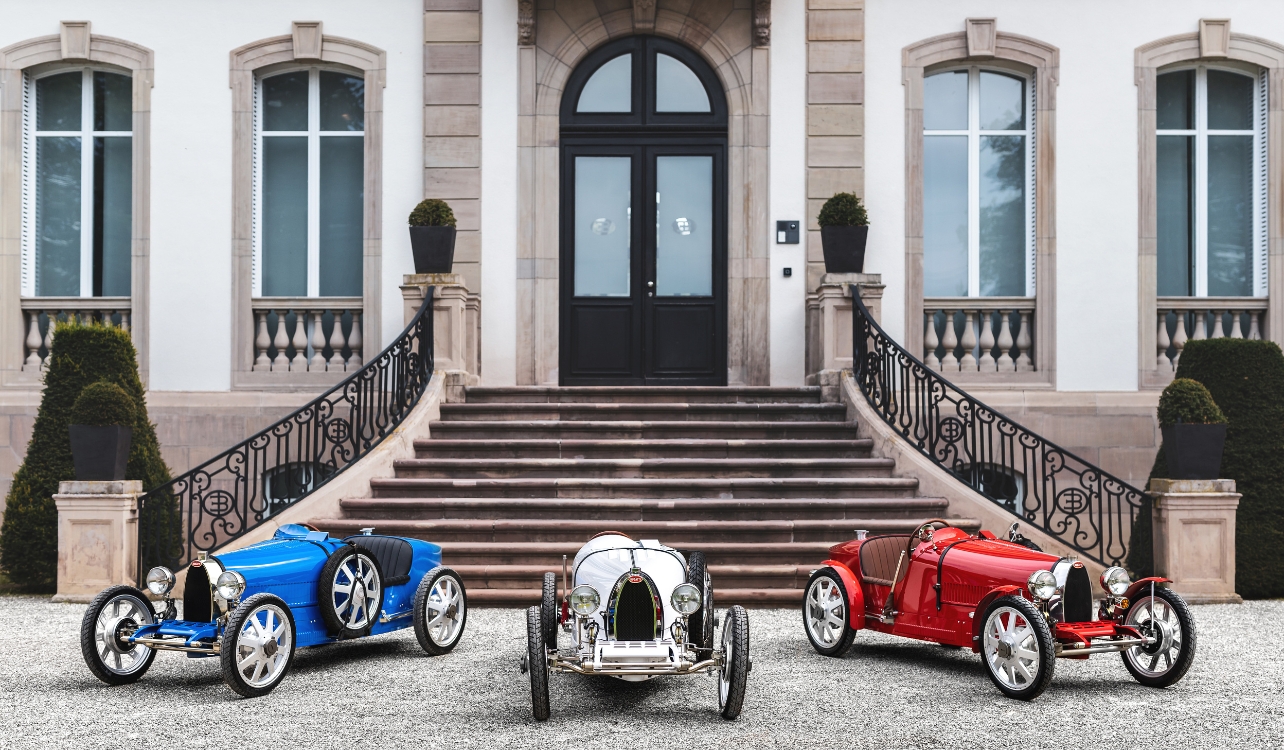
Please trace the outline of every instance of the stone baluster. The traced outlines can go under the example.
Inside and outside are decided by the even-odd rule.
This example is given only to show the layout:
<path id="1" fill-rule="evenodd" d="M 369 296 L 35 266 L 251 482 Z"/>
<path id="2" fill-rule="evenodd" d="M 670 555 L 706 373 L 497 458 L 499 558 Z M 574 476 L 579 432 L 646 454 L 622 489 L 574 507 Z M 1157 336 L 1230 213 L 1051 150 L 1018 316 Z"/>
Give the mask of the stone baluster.
<path id="1" fill-rule="evenodd" d="M 1194 332 L 1191 340 L 1207 340 L 1206 311 L 1195 311 L 1191 314 L 1194 316 Z"/>
<path id="2" fill-rule="evenodd" d="M 997 361 L 997 372 L 1015 372 L 1015 364 L 1010 354 L 1014 342 L 1010 328 L 1010 311 L 1006 310 L 999 311 L 1000 319 L 1000 330 L 998 338 L 998 344 L 1000 355 Z"/>
<path id="3" fill-rule="evenodd" d="M 1175 352 L 1172 362 L 1174 369 L 1178 365 L 1182 351 L 1187 340 L 1185 320 L 1186 316 L 1184 311 L 1174 310 L 1176 317 L 1176 327 L 1172 342 Z"/>
<path id="4" fill-rule="evenodd" d="M 127 309 L 120 312 L 121 319 L 120 328 L 129 333 L 130 327 L 130 313 Z"/>
<path id="5" fill-rule="evenodd" d="M 113 311 L 109 310 L 100 311 L 102 326 L 109 328 L 115 327 L 113 325 Z"/>
<path id="6" fill-rule="evenodd" d="M 289 370 L 293 372 L 307 372 L 307 358 L 306 354 L 307 344 L 306 326 L 307 314 L 306 310 L 295 310 L 295 316 L 296 320 L 292 342 L 295 354 L 290 363 Z"/>
<path id="7" fill-rule="evenodd" d="M 1033 365 L 1029 353 L 1032 342 L 1030 330 L 1030 311 L 1021 311 L 1017 340 L 1018 355 L 1016 363 L 1017 372 L 1024 372 L 1033 370 Z"/>
<path id="8" fill-rule="evenodd" d="M 345 344 L 342 325 L 342 310 L 335 310 L 332 314 L 333 320 L 332 331 L 330 342 L 332 353 L 327 370 L 334 372 L 343 372 L 345 368 L 345 361 L 343 355 L 343 351 Z"/>
<path id="9" fill-rule="evenodd" d="M 255 340 L 256 358 L 253 367 L 253 371 L 271 371 L 271 362 L 268 356 L 268 351 L 271 341 L 268 333 L 267 316 L 267 311 L 260 310 L 256 312 L 257 320 L 257 331 Z"/>
<path id="10" fill-rule="evenodd" d="M 363 365 L 362 350 L 363 343 L 360 319 L 362 310 L 358 309 L 351 310 L 352 322 L 347 344 L 351 352 L 350 356 L 347 362 L 347 371 L 357 371 Z"/>
<path id="11" fill-rule="evenodd" d="M 960 364 L 960 372 L 976 372 L 978 368 L 974 351 L 977 345 L 977 339 L 974 324 L 974 311 L 965 311 L 964 329 L 961 343 L 963 354 Z"/>
<path id="12" fill-rule="evenodd" d="M 1241 313 L 1238 311 L 1231 311 L 1231 318 L 1232 322 L 1231 327 L 1230 337 L 1236 339 L 1242 339 L 1243 335 L 1241 325 Z"/>
<path id="13" fill-rule="evenodd" d="M 51 351 L 52 343 L 55 331 L 59 311 L 47 311 L 47 324 L 43 344 L 46 354 Z M 42 363 L 42 367 L 48 365 L 48 359 L 47 355 L 45 359 Z"/>
<path id="14" fill-rule="evenodd" d="M 1251 340 L 1261 340 L 1261 332 L 1259 324 L 1259 312 L 1253 310 L 1250 314 L 1250 328 L 1248 338 Z"/>
<path id="15" fill-rule="evenodd" d="M 1225 336 L 1223 329 L 1223 321 L 1224 311 L 1218 310 L 1211 311 L 1213 319 L 1213 330 L 1210 338 L 1215 339 L 1221 338 Z"/>
<path id="16" fill-rule="evenodd" d="M 1158 313 L 1158 326 L 1156 340 L 1157 353 L 1156 368 L 1159 373 L 1171 373 L 1173 369 L 1171 361 L 1168 357 L 1167 351 L 1171 343 L 1167 329 L 1167 311 L 1161 310 Z"/>
<path id="17" fill-rule="evenodd" d="M 312 319 L 311 345 L 313 352 L 308 367 L 311 372 L 324 372 L 326 368 L 326 360 L 324 356 L 325 340 L 322 319 L 325 310 L 312 310 Z"/>
<path id="18" fill-rule="evenodd" d="M 944 310 L 945 325 L 944 330 L 944 335 L 942 343 L 945 355 L 942 361 L 941 369 L 945 372 L 959 372 L 959 361 L 954 353 L 958 345 L 958 340 L 955 329 L 954 310 Z"/>
<path id="19" fill-rule="evenodd" d="M 934 309 L 925 312 L 926 320 L 926 325 L 924 339 L 924 363 L 928 368 L 939 371 L 941 367 L 941 362 L 936 353 L 940 343 L 936 330 Z"/>
<path id="20" fill-rule="evenodd" d="M 287 310 L 276 310 L 277 318 L 276 334 L 273 342 L 277 352 L 272 365 L 274 371 L 283 372 L 289 370 L 289 360 L 286 353 L 290 340 L 286 332 L 286 320 Z"/>
<path id="21" fill-rule="evenodd" d="M 979 343 L 981 354 L 978 367 L 981 372 L 991 373 L 997 371 L 995 360 L 992 354 L 995 342 L 992 326 L 993 311 L 984 310 L 979 313 L 981 317 L 981 334 Z"/>
<path id="22" fill-rule="evenodd" d="M 30 327 L 25 343 L 29 353 L 25 361 L 23 370 L 37 370 L 42 366 L 43 362 L 39 352 L 43 340 L 39 330 L 39 311 L 29 311 Z"/>

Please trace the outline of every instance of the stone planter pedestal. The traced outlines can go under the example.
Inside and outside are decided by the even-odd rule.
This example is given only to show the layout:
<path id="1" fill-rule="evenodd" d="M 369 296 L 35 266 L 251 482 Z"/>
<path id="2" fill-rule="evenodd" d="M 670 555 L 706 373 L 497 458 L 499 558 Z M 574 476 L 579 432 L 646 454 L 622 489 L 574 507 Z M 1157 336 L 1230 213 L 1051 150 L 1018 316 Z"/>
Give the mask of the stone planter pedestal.
<path id="1" fill-rule="evenodd" d="M 402 290 L 404 317 L 404 324 L 408 324 L 419 310 L 429 285 L 435 288 L 433 304 L 434 370 L 443 374 L 444 384 L 443 400 L 448 403 L 464 401 L 464 387 L 477 384 L 480 370 L 480 296 L 468 290 L 460 274 L 409 274 L 403 276 Z"/>
<path id="2" fill-rule="evenodd" d="M 1235 491 L 1235 481 L 1226 479 L 1204 480 L 1151 479 L 1148 494 L 1153 499 L 1152 512 L 1155 574 L 1173 580 L 1171 587 L 1193 604 L 1210 603 L 1239 603 L 1242 599 L 1235 592 L 1236 512 L 1241 495 Z"/>
<path id="3" fill-rule="evenodd" d="M 881 322 L 881 302 L 884 288 L 880 274 L 845 273 L 841 274 L 824 274 L 816 290 L 808 294 L 806 316 L 806 355 L 807 385 L 821 385 L 823 401 L 834 402 L 840 401 L 840 371 L 852 368 L 852 289 L 857 287 L 861 299 L 877 321 Z"/>
<path id="4" fill-rule="evenodd" d="M 58 513 L 57 593 L 52 600 L 66 602 L 87 602 L 104 588 L 120 584 L 137 585 L 138 568 L 138 499 L 143 493 L 141 480 L 61 482 L 54 498 Z"/>

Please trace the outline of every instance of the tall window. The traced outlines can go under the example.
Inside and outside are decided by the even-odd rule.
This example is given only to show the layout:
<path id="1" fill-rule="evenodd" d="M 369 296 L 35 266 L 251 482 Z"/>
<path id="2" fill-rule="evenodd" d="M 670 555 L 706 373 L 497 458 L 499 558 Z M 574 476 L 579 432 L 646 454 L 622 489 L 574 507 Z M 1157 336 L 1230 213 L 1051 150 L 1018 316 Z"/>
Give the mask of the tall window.
<path id="1" fill-rule="evenodd" d="M 23 294 L 27 296 L 130 296 L 131 290 L 132 152 L 132 83 L 130 75 L 88 68 L 76 68 L 27 78 L 24 105 Z"/>
<path id="2" fill-rule="evenodd" d="M 362 296 L 363 286 L 364 82 L 359 75 L 310 67 L 261 77 L 257 94 L 256 127 L 254 297 Z"/>
<path id="3" fill-rule="evenodd" d="M 1265 99 L 1261 75 L 1244 70 L 1199 66 L 1163 72 L 1157 76 L 1157 295 L 1162 296 L 1265 296 L 1266 189 L 1265 148 Z"/>
<path id="4" fill-rule="evenodd" d="M 1033 87 L 1027 79 L 1010 72 L 970 67 L 945 70 L 925 77 L 923 107 L 924 132 L 923 153 L 923 251 L 924 295 L 930 297 L 1034 296 L 1033 181 Z"/>

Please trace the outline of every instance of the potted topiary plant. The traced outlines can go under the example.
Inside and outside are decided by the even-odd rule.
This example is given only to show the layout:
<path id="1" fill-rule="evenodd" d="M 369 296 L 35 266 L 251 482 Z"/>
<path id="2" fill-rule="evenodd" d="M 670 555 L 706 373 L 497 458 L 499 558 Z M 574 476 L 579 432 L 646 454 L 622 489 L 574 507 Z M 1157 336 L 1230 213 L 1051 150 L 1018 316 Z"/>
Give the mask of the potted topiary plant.
<path id="1" fill-rule="evenodd" d="M 868 219 L 866 211 L 858 197 L 852 193 L 838 193 L 825 202 L 817 218 L 820 228 L 826 273 L 862 273 L 868 232 Z"/>
<path id="2" fill-rule="evenodd" d="M 85 387 L 73 404 L 69 434 L 76 479 L 80 481 L 103 481 L 124 480 L 136 413 L 134 401 L 122 387 L 108 381 L 98 381 Z"/>
<path id="3" fill-rule="evenodd" d="M 1204 385 L 1192 379 L 1178 378 L 1168 385 L 1161 395 L 1158 406 L 1158 418 L 1163 437 L 1163 449 L 1170 479 L 1216 479 L 1219 475 L 1227 428 L 1227 420 Z"/>
<path id="4" fill-rule="evenodd" d="M 456 220 L 452 210 L 446 202 L 438 199 L 427 199 L 420 202 L 410 214 L 409 219 L 411 241 L 416 273 L 448 273 L 452 270 L 456 230 Z"/>

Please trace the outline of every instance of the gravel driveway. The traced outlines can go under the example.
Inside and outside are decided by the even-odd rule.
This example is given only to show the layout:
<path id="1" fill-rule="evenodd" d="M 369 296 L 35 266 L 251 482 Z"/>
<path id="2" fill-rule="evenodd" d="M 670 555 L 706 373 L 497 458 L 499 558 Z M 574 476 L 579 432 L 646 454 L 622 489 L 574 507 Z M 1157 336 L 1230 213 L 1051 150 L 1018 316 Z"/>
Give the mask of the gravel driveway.
<path id="1" fill-rule="evenodd" d="M 1284 666 L 1279 625 L 1284 618 L 1284 600 L 1194 608 L 1199 630 L 1199 653 L 1187 678 L 1168 690 L 1147 689 L 1133 682 L 1116 655 L 1095 656 L 1087 662 L 1060 661 L 1050 690 L 1030 704 L 1005 699 L 992 687 L 975 654 L 869 633 L 858 634 L 855 647 L 841 660 L 820 657 L 809 647 L 796 610 L 753 610 L 750 615 L 753 663 L 743 715 L 733 723 L 718 718 L 713 677 L 665 678 L 638 685 L 562 674 L 551 676 L 552 720 L 542 725 L 531 720 L 528 679 L 516 670 L 524 645 L 524 617 L 516 610 L 473 610 L 462 642 L 450 656 L 429 658 L 419 649 L 411 630 L 297 653 L 292 672 L 275 692 L 262 699 L 237 699 L 221 682 L 216 661 L 162 652 L 148 674 L 133 686 L 107 687 L 92 677 L 81 660 L 77 634 L 84 607 L 27 597 L 0 597 L 0 747 L 314 748 L 581 747 L 603 748 L 664 747 L 746 748 L 947 747 L 1145 747 L 1149 748 L 1278 747 L 1284 744 Z"/>

